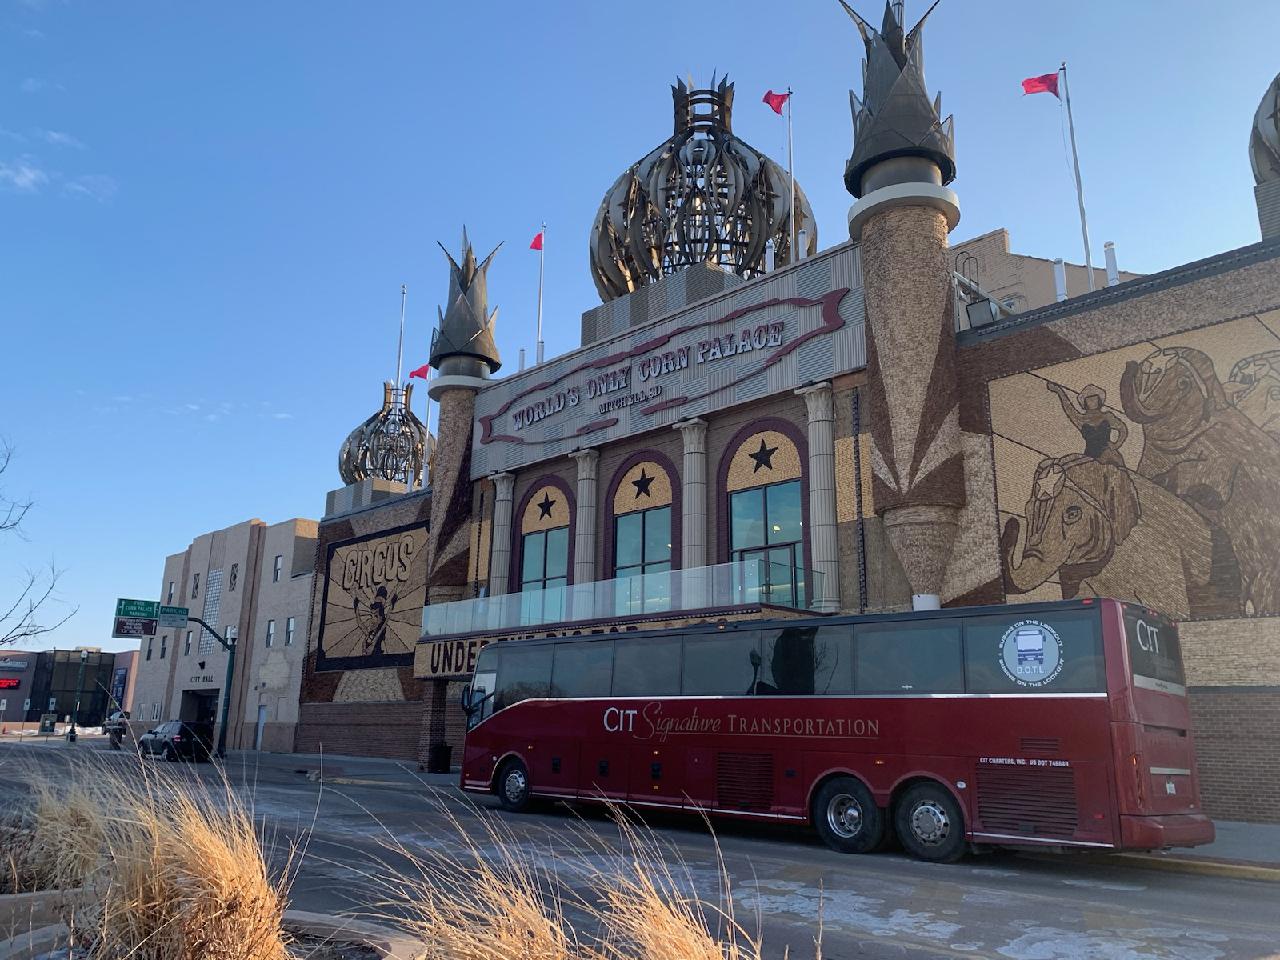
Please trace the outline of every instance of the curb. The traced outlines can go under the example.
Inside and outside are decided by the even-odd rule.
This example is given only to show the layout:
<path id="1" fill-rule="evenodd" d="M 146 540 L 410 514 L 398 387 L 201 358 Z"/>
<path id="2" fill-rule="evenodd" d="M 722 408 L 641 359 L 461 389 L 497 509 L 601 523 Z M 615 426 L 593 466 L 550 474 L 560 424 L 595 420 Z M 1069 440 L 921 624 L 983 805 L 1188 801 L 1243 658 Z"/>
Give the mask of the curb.
<path id="1" fill-rule="evenodd" d="M 1117 854 L 1080 853 L 1072 855 L 1074 860 L 1105 866 L 1247 880 L 1271 883 L 1280 883 L 1280 867 L 1244 862 L 1172 857 L 1146 853 L 1121 853 Z M 1061 863 L 1062 857 L 1044 854 L 1024 853 L 1025 858 L 1044 862 Z"/>

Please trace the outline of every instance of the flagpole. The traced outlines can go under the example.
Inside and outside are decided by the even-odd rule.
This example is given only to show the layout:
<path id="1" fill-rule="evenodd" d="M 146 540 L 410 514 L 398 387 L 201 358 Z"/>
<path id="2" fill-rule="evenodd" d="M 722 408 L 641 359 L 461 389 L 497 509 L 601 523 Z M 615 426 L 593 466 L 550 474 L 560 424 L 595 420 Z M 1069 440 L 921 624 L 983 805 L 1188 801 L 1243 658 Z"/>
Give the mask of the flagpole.
<path id="1" fill-rule="evenodd" d="M 537 311 L 536 364 L 541 364 L 544 359 L 544 346 L 542 332 L 544 267 L 545 261 L 545 242 L 546 224 L 544 220 L 541 233 L 542 241 L 539 248 L 540 260 Z"/>
<path id="2" fill-rule="evenodd" d="M 787 91 L 787 102 L 788 154 L 790 194 L 789 218 L 790 230 L 789 246 L 790 252 L 789 263 L 794 263 L 801 259 L 796 248 L 796 228 L 795 189 L 792 120 L 792 91 L 789 85 Z"/>
<path id="3" fill-rule="evenodd" d="M 1088 275 L 1088 288 L 1090 292 L 1095 291 L 1095 282 L 1085 208 L 1071 104 L 1067 79 L 1067 63 L 1063 61 L 1060 68 L 1063 81 L 1064 102 L 1067 110 L 1079 210 L 1084 248 L 1086 270 Z"/>
<path id="4" fill-rule="evenodd" d="M 401 288 L 401 292 L 402 298 L 401 302 L 399 336 L 397 355 L 397 366 L 395 384 L 396 389 L 400 390 L 402 386 L 401 382 L 405 317 L 405 303 L 407 295 L 407 285 L 402 283 Z"/>
<path id="5" fill-rule="evenodd" d="M 431 396 L 429 390 L 429 379 L 432 371 L 428 368 L 425 386 L 427 393 L 424 421 L 426 435 L 424 443 L 424 450 L 419 485 L 419 489 L 425 489 L 427 485 L 429 462 L 431 451 L 431 431 L 430 426 L 431 404 Z"/>

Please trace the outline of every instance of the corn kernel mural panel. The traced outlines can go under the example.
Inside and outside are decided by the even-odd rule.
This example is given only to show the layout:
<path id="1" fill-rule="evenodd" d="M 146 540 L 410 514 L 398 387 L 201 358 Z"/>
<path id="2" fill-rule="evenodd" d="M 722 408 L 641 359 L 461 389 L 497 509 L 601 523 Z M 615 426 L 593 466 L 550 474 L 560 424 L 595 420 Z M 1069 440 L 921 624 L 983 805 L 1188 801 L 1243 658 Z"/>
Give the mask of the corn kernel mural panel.
<path id="1" fill-rule="evenodd" d="M 1243 318 L 990 381 L 989 390 L 1005 591 L 1010 601 L 1102 595 L 1135 600 L 1186 619 L 1280 614 L 1280 346 L 1280 324 L 1275 314 Z"/>

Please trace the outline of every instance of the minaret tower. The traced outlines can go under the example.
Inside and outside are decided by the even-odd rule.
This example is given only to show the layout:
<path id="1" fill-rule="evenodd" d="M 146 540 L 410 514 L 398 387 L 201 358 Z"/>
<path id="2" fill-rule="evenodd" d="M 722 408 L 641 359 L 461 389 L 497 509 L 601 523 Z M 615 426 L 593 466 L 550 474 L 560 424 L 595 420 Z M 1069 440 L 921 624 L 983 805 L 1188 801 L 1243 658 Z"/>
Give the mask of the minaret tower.
<path id="1" fill-rule="evenodd" d="M 922 26 L 929 13 L 909 32 L 904 32 L 902 2 L 887 3 L 879 32 L 841 0 L 865 44 L 862 99 L 851 93 L 855 145 L 845 172 L 846 187 L 856 199 L 849 213 L 850 237 L 860 240 L 867 324 L 867 369 L 875 509 L 910 581 L 914 609 L 937 609 L 965 495 L 963 458 L 958 420 L 952 287 L 948 259 L 948 234 L 959 221 L 958 197 L 946 186 L 956 176 L 951 118 L 941 119 L 939 98 L 929 99 L 923 71 Z"/>
<path id="2" fill-rule="evenodd" d="M 488 377 L 501 366 L 493 332 L 498 310 L 487 312 L 486 271 L 497 251 L 497 247 L 479 264 L 464 229 L 460 264 L 445 250 L 451 268 L 447 306 L 440 312 L 439 326 L 433 337 L 429 364 L 438 372 L 430 383 L 429 396 L 438 402 L 437 444 L 430 474 L 432 496 L 428 545 L 428 603 L 438 603 L 460 599 L 467 574 L 471 504 L 470 458 L 476 392 L 488 383 Z"/>

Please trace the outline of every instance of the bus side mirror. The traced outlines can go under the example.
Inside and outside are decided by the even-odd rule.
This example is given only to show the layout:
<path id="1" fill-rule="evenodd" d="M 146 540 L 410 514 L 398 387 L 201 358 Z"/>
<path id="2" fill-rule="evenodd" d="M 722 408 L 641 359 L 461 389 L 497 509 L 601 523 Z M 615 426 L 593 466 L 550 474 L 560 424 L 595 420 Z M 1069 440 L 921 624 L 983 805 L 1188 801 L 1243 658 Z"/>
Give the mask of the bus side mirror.
<path id="1" fill-rule="evenodd" d="M 762 663 L 762 658 L 760 654 L 757 650 L 753 649 L 750 652 L 749 657 L 752 667 L 757 669 L 761 667 Z"/>
<path id="2" fill-rule="evenodd" d="M 471 684 L 466 684 L 461 692 L 461 706 L 465 713 L 470 713 L 472 708 L 472 703 L 473 693 Z"/>

